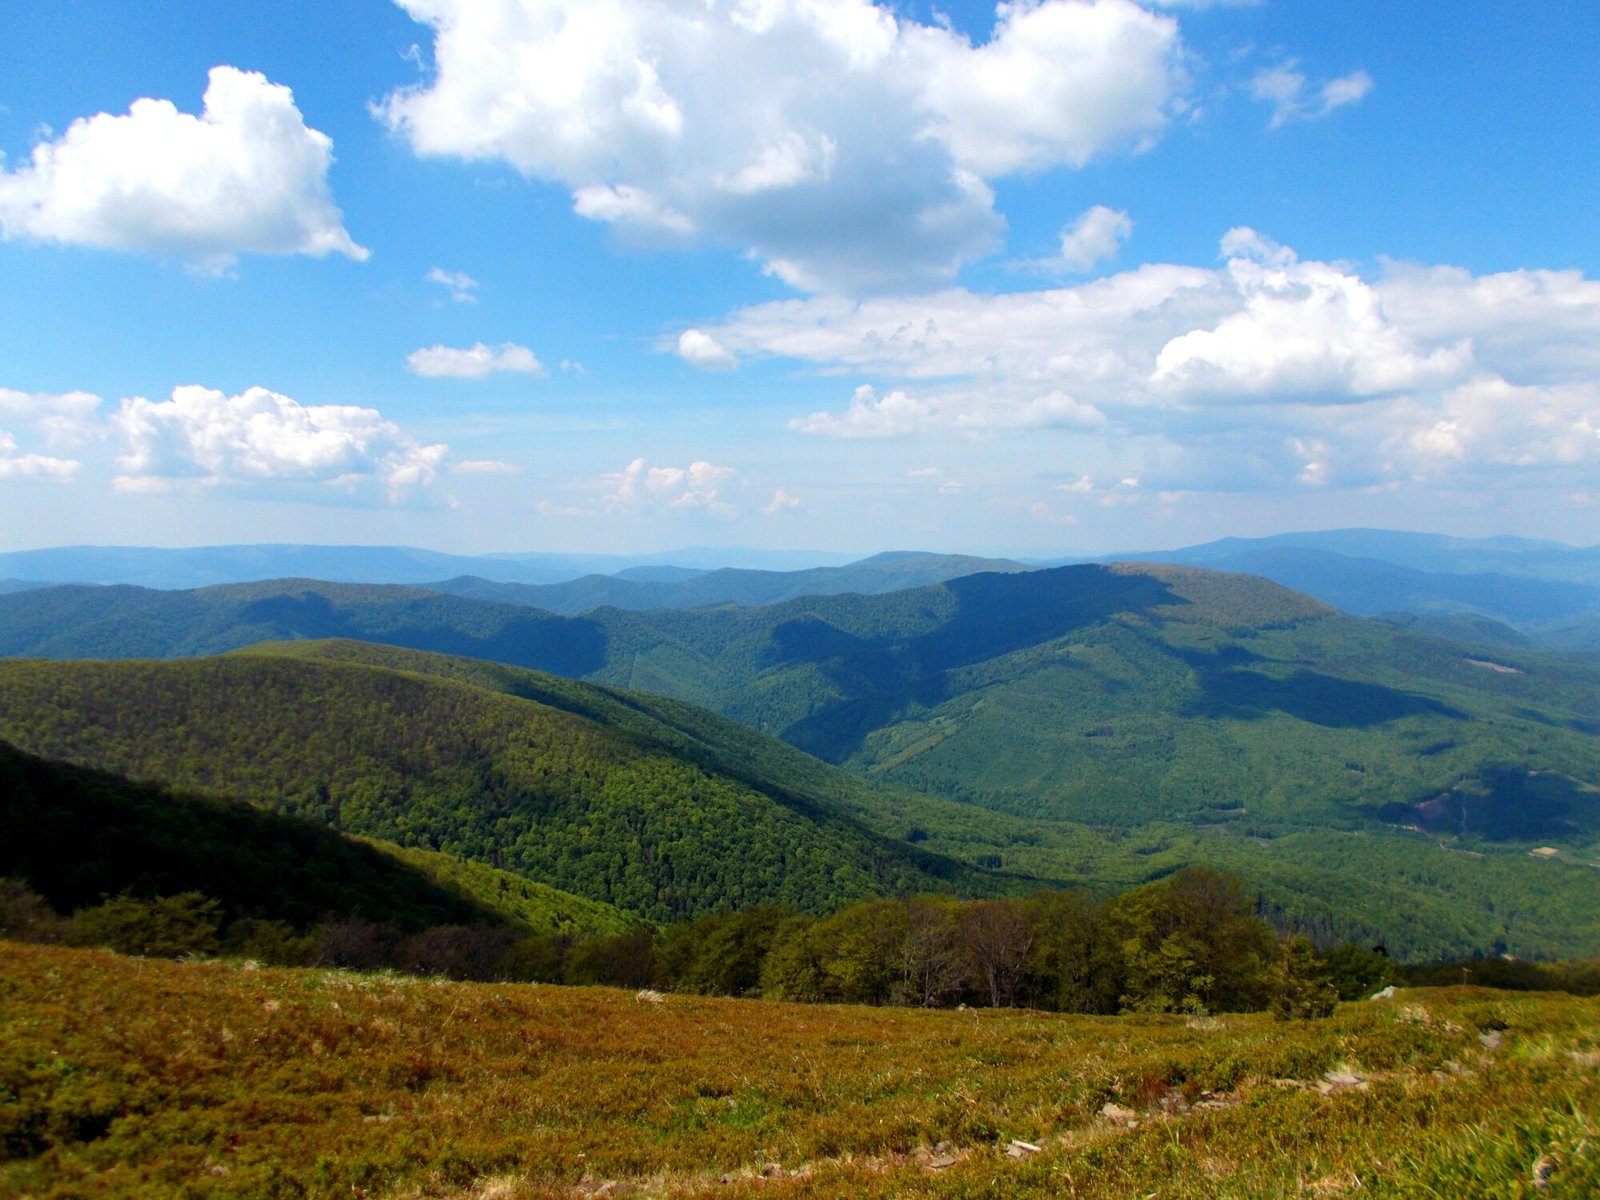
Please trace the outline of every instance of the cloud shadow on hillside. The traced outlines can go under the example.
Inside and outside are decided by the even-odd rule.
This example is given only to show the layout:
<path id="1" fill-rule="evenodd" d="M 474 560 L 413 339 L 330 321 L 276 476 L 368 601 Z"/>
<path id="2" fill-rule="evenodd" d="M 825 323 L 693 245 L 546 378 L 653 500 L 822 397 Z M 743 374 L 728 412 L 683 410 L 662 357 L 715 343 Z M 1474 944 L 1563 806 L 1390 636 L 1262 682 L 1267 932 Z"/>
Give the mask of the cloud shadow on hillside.
<path id="1" fill-rule="evenodd" d="M 1125 613 L 1156 621 L 1155 609 L 1189 603 L 1152 575 L 1117 572 L 1100 565 L 1080 565 L 1022 574 L 983 573 L 939 585 L 955 600 L 948 616 L 931 631 L 913 636 L 858 637 L 812 613 L 775 626 L 763 665 L 766 669 L 814 665 L 840 697 L 782 731 L 783 740 L 829 761 L 841 762 L 860 749 L 872 732 L 894 722 L 913 707 L 932 708 L 952 697 L 948 673 L 1043 644 Z"/>
<path id="2" fill-rule="evenodd" d="M 1413 716 L 1435 716 L 1468 721 L 1469 715 L 1430 697 L 1358 680 L 1351 680 L 1300 667 L 1283 679 L 1239 664 L 1257 657 L 1228 646 L 1222 653 L 1210 654 L 1170 649 L 1193 669 L 1203 694 L 1184 715 L 1258 721 L 1276 712 L 1328 728 L 1366 728 Z"/>
<path id="3" fill-rule="evenodd" d="M 582 677 L 601 670 L 607 661 L 609 638 L 601 623 L 589 618 L 572 618 L 506 605 L 489 606 L 442 595 L 399 606 L 378 604 L 336 604 L 326 595 L 313 591 L 266 596 L 242 607 L 236 620 L 239 625 L 255 628 L 262 638 L 277 640 L 344 637 L 445 654 L 487 659 L 570 677 Z"/>

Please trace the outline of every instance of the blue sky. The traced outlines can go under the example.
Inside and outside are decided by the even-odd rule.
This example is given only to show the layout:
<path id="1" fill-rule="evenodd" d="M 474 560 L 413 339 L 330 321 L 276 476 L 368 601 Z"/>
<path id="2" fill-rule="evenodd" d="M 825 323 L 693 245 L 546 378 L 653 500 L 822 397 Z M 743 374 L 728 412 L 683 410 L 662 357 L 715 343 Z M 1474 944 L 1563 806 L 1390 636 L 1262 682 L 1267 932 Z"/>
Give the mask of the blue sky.
<path id="1" fill-rule="evenodd" d="M 1096 553 L 1308 528 L 1364 525 L 1600 542 L 1600 90 L 1600 8 L 1585 0 L 1524 5 L 1297 0 L 1043 0 L 1006 6 L 818 0 L 282 0 L 251 4 L 12 0 L 0 64 L 0 549 L 79 543 L 180 545 L 280 541 L 403 543 L 453 550 L 647 551 L 686 545 Z"/>

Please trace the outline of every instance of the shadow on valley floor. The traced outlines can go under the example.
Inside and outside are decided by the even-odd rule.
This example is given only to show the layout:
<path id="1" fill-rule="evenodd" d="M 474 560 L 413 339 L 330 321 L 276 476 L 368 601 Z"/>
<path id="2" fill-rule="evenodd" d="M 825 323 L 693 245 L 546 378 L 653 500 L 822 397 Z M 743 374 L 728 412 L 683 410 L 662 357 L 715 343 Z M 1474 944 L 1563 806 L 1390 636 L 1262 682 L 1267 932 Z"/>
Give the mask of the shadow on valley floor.
<path id="1" fill-rule="evenodd" d="M 1600 795 L 1565 776 L 1551 772 L 1534 772 L 1522 767 L 1501 765 L 1488 767 L 1450 790 L 1412 802 L 1386 805 L 1378 811 L 1381 819 L 1392 823 L 1416 826 L 1428 832 L 1501 842 L 1558 841 L 1600 829 Z"/>

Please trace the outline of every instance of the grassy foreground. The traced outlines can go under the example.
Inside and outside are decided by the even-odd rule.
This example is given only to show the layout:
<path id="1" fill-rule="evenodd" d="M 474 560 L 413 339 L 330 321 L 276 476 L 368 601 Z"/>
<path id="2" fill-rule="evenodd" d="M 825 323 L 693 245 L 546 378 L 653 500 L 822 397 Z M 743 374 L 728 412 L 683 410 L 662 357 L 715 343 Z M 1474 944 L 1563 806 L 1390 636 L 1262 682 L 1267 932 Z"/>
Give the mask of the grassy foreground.
<path id="1" fill-rule="evenodd" d="M 0 941 L 0 1197 L 654 1197 L 960 1197 L 1593 1196 L 1600 1193 L 1600 1001 L 1463 989 L 1403 992 L 1395 999 L 1346 1004 L 1328 1021 L 1283 1024 L 1265 1016 L 1080 1018 L 1010 1011 L 926 1011 L 793 1005 L 526 985 L 477 985 L 317 970 L 252 969 L 247 963 L 176 963 Z"/>

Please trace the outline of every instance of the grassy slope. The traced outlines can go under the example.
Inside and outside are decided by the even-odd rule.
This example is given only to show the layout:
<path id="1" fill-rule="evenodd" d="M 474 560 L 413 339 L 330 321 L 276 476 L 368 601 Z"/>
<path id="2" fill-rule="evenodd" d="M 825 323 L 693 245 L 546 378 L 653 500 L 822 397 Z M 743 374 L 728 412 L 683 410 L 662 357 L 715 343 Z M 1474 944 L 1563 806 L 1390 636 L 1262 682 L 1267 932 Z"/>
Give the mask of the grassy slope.
<path id="1" fill-rule="evenodd" d="M 1328 1021 L 1289 1025 L 1250 1015 L 1187 1023 L 1181 1018 L 1072 1018 L 1020 1012 L 946 1012 L 814 1007 L 669 996 L 657 1004 L 601 989 L 451 984 L 323 971 L 243 970 L 225 963 L 169 963 L 0 942 L 0 1194 L 120 1197 L 567 1197 L 628 1192 L 663 1197 L 902 1197 L 1261 1198 L 1298 1195 L 1591 1197 L 1600 1186 L 1599 1001 L 1457 989 L 1347 1005 Z M 1344 1070 L 1361 1082 L 1322 1093 L 1325 1073 Z M 1040 1148 L 1018 1160 L 1003 1153 L 1013 1138 Z M 1123 1106 L 1134 1123 L 1100 1116 L 1107 1103 Z"/>
<path id="2" fill-rule="evenodd" d="M 281 920 L 303 930 L 330 915 L 352 915 L 411 931 L 446 923 L 503 924 L 539 935 L 568 931 L 621 932 L 629 922 L 617 910 L 484 866 L 376 840 L 357 841 L 312 822 L 127 781 L 115 775 L 40 759 L 0 743 L 0 875 L 21 878 L 64 913 L 125 892 L 151 897 L 197 890 L 221 902 L 225 918 L 250 917 Z"/>
<path id="3" fill-rule="evenodd" d="M 815 911 L 876 893 L 940 888 L 993 890 L 1005 881 L 873 834 L 800 782 L 763 780 L 753 771 L 725 772 L 709 755 L 692 762 L 675 751 L 672 732 L 638 709 L 629 709 L 631 729 L 467 682 L 358 663 L 244 654 L 203 661 L 93 663 L 9 662 L 0 665 L 0 734 L 33 752 L 205 794 L 241 799 L 339 828 L 490 863 L 656 920 L 776 900 Z M 549 679 L 551 692 L 573 697 L 603 698 L 596 689 Z"/>

